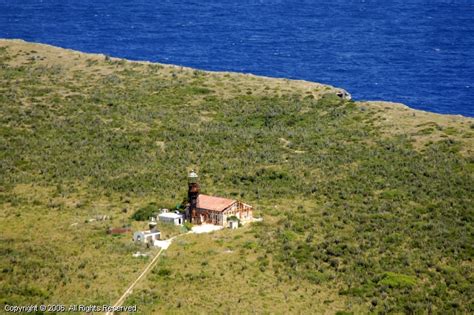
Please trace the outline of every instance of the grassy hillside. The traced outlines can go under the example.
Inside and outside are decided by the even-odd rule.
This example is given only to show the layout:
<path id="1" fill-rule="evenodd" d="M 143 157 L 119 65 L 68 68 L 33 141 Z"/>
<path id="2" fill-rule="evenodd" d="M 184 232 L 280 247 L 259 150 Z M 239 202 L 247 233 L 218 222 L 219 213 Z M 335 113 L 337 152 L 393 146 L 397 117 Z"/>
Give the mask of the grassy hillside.
<path id="1" fill-rule="evenodd" d="M 474 313 L 474 199 L 474 120 L 458 116 L 439 115 L 412 110 L 402 105 L 379 102 L 355 102 L 339 99 L 336 88 L 309 82 L 274 79 L 231 73 L 214 73 L 173 66 L 128 61 L 17 41 L 1 40 L 0 51 L 0 301 L 5 304 L 57 303 L 112 304 L 145 265 L 148 259 L 131 257 L 138 248 L 131 243 L 130 236 L 109 236 L 105 229 L 130 224 L 135 230 L 146 226 L 130 218 L 135 211 L 150 204 L 169 207 L 181 202 L 186 192 L 186 173 L 193 167 L 199 171 L 203 192 L 245 200 L 265 221 L 234 231 L 222 231 L 207 235 L 186 235 L 173 244 L 150 275 L 127 300 L 127 304 L 137 304 L 141 313 L 330 313 L 403 312 Z M 94 220 L 104 215 L 111 219 Z"/>

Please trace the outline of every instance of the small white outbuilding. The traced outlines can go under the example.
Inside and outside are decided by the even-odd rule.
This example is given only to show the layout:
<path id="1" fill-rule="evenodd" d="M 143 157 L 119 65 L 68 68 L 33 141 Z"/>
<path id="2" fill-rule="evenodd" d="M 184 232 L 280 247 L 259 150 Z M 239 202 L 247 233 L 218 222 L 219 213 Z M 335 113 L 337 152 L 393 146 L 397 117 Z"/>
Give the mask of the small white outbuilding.
<path id="1" fill-rule="evenodd" d="M 153 244 L 155 243 L 153 242 L 160 239 L 160 232 L 156 230 L 155 231 L 151 231 L 147 230 L 148 231 L 140 231 L 134 232 L 133 239 L 135 242 L 139 242 Z"/>
<path id="2" fill-rule="evenodd" d="M 228 227 L 231 229 L 237 229 L 239 226 L 239 222 L 240 221 L 231 219 L 229 220 L 228 221 Z"/>
<path id="3" fill-rule="evenodd" d="M 158 215 L 158 221 L 165 223 L 170 223 L 176 225 L 182 225 L 184 221 L 183 216 L 183 215 L 177 213 L 171 212 L 164 212 Z"/>
<path id="4" fill-rule="evenodd" d="M 133 237 L 133 241 L 137 242 L 141 242 L 146 244 L 153 245 L 155 241 L 160 240 L 161 235 L 160 231 L 156 229 L 156 223 L 153 219 L 149 224 L 149 230 L 142 231 L 138 231 L 134 232 Z"/>

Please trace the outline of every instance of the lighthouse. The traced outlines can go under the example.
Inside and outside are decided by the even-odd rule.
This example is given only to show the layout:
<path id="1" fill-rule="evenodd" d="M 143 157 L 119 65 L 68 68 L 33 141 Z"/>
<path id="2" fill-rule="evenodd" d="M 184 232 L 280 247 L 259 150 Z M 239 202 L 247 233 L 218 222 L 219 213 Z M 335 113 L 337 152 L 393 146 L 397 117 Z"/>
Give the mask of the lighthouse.
<path id="1" fill-rule="evenodd" d="M 196 223 L 200 224 L 200 217 L 197 212 L 197 203 L 200 190 L 198 182 L 198 176 L 193 169 L 188 176 L 188 207 L 186 213 L 186 220 L 191 223 L 195 222 Z"/>

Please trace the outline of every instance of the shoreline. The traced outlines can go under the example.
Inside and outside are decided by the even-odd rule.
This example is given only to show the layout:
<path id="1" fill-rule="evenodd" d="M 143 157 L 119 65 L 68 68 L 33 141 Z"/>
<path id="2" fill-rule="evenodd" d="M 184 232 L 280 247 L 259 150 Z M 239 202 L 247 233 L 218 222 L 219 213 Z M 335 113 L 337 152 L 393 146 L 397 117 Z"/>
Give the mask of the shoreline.
<path id="1" fill-rule="evenodd" d="M 6 46 L 10 43 L 15 43 L 25 45 L 30 45 L 42 47 L 49 50 L 59 49 L 72 54 L 79 54 L 91 57 L 100 58 L 101 60 L 108 59 L 116 61 L 146 65 L 156 65 L 179 70 L 192 71 L 196 71 L 223 76 L 233 76 L 247 78 L 253 80 L 258 80 L 271 81 L 283 83 L 290 83 L 302 86 L 319 88 L 324 87 L 328 87 L 333 90 L 347 93 L 350 97 L 350 91 L 328 84 L 298 79 L 292 79 L 281 77 L 277 77 L 258 75 L 250 73 L 241 72 L 223 71 L 206 70 L 173 64 L 162 63 L 143 60 L 133 60 L 111 56 L 101 53 L 94 53 L 84 52 L 68 48 L 37 42 L 32 42 L 21 39 L 0 38 L 0 47 Z M 456 119 L 466 119 L 474 123 L 474 117 L 457 114 L 440 113 L 413 108 L 405 104 L 388 100 L 353 100 L 358 106 L 365 105 L 369 105 L 378 107 L 382 106 L 386 108 L 386 106 L 394 107 L 400 110 L 408 110 L 425 114 L 432 115 L 450 117 Z"/>

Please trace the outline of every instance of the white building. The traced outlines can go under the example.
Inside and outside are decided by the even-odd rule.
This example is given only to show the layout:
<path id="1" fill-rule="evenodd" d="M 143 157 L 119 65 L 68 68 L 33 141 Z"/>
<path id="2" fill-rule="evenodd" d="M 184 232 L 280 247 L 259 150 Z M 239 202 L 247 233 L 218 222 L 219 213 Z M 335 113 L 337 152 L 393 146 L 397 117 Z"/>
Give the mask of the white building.
<path id="1" fill-rule="evenodd" d="M 140 231 L 134 232 L 133 239 L 134 241 L 139 242 L 148 243 L 152 245 L 155 243 L 153 242 L 160 239 L 160 232 L 156 230 L 154 231 L 146 230 L 148 231 Z"/>
<path id="2" fill-rule="evenodd" d="M 152 221 L 149 224 L 150 230 L 142 231 L 138 231 L 134 232 L 133 237 L 133 241 L 138 242 L 140 242 L 151 245 L 154 245 L 155 241 L 159 240 L 161 235 L 160 230 L 159 232 L 156 228 L 156 222 Z"/>
<path id="3" fill-rule="evenodd" d="M 228 220 L 228 227 L 231 229 L 237 229 L 239 225 L 239 221 L 235 219 L 236 220 L 232 219 L 228 219 L 227 222 Z"/>
<path id="4" fill-rule="evenodd" d="M 184 221 L 183 216 L 183 215 L 177 213 L 171 212 L 164 212 L 158 215 L 158 221 L 165 223 L 170 223 L 176 225 L 182 225 Z"/>

